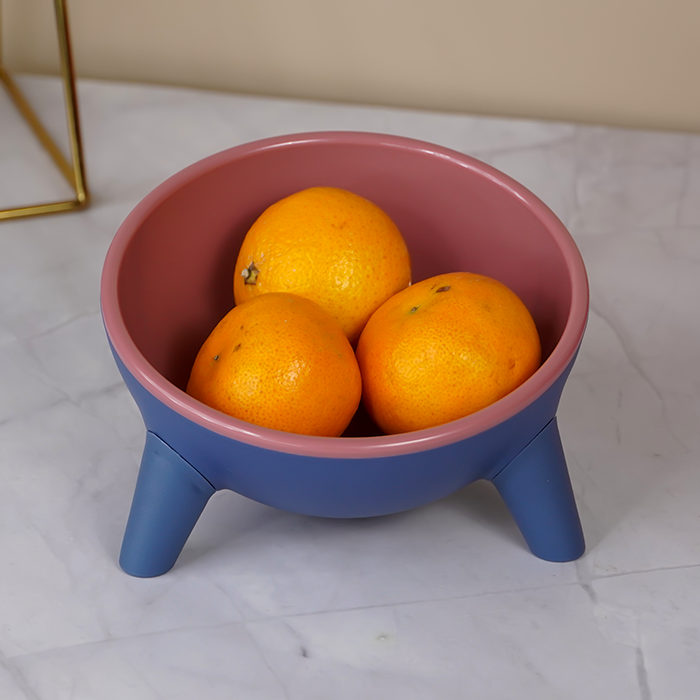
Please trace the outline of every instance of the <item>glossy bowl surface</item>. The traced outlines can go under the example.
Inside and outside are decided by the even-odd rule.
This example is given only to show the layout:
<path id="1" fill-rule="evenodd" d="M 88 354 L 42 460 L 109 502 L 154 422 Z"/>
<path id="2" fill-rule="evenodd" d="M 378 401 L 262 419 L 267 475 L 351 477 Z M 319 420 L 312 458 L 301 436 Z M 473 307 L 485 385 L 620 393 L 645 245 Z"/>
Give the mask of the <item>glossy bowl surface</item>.
<path id="1" fill-rule="evenodd" d="M 467 155 L 424 142 L 393 136 L 360 132 L 320 132 L 277 137 L 238 146 L 201 160 L 168 179 L 143 199 L 119 228 L 104 263 L 101 294 L 103 318 L 109 339 L 120 366 L 163 406 L 206 430 L 247 445 L 290 454 L 326 458 L 362 458 L 408 454 L 454 443 L 484 432 L 518 414 L 544 394 L 570 366 L 582 338 L 588 313 L 588 287 L 582 258 L 568 231 L 543 202 L 511 178 Z M 210 409 L 188 396 L 184 390 L 196 351 L 218 320 L 233 306 L 232 275 L 238 248 L 249 226 L 268 205 L 294 191 L 319 184 L 346 188 L 370 199 L 387 211 L 401 229 L 411 251 L 414 282 L 441 272 L 465 270 L 493 276 L 508 285 L 525 301 L 537 324 L 543 347 L 543 365 L 529 381 L 497 403 L 471 416 L 435 428 L 392 436 L 378 435 L 372 425 L 360 417 L 342 438 L 319 438 L 284 433 L 248 424 Z"/>

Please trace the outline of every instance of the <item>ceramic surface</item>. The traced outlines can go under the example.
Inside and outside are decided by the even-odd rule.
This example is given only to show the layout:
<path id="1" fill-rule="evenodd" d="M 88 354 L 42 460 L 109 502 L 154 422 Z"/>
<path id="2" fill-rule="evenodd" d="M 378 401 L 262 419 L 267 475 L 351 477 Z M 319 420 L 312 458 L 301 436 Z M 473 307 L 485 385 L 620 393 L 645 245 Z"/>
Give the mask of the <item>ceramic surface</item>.
<path id="1" fill-rule="evenodd" d="M 518 412 L 544 392 L 570 363 L 581 342 L 588 311 L 588 287 L 583 262 L 573 239 L 547 206 L 519 183 L 477 159 L 427 142 L 387 135 L 358 132 L 315 132 L 260 140 L 222 151 L 181 170 L 147 195 L 121 225 L 107 255 L 102 282 L 102 305 L 106 328 L 116 352 L 137 380 L 169 407 L 208 429 L 259 446 L 314 456 L 355 457 L 398 454 L 442 445 L 480 433 Z M 339 186 L 353 191 L 380 205 L 400 227 L 411 254 L 414 282 L 444 272 L 467 270 L 492 276 L 512 288 L 527 305 L 537 325 L 543 348 L 543 364 L 534 377 L 495 405 L 450 425 L 413 434 L 370 440 L 319 439 L 262 430 L 202 406 L 183 392 L 193 360 L 206 336 L 233 305 L 232 270 L 240 244 L 251 224 L 268 205 L 298 190 L 314 185 Z M 355 435 L 379 435 L 371 425 Z"/>
<path id="2" fill-rule="evenodd" d="M 231 148 L 196 163 L 168 179 L 141 202 L 117 232 L 104 266 L 101 300 L 105 326 L 121 372 L 142 413 L 149 433 L 120 559 L 123 570 L 138 576 L 161 575 L 171 568 L 197 518 L 215 490 L 227 488 L 265 504 L 301 514 L 330 517 L 366 517 L 396 513 L 433 502 L 481 478 L 491 479 L 506 499 L 531 550 L 552 561 L 572 560 L 583 554 L 584 544 L 556 424 L 536 441 L 554 417 L 561 392 L 582 338 L 588 312 L 588 287 L 583 263 L 573 240 L 549 208 L 515 181 L 480 161 L 430 143 L 383 134 L 331 131 L 282 136 Z M 210 409 L 183 393 L 192 363 L 203 340 L 232 306 L 232 268 L 244 235 L 262 210 L 287 195 L 315 185 L 343 187 L 375 202 L 399 225 L 411 255 L 414 281 L 444 272 L 467 270 L 492 276 L 512 288 L 531 310 L 543 346 L 543 364 L 527 382 L 487 409 L 433 429 L 385 437 L 368 420 L 355 422 L 344 438 L 324 439 L 265 430 Z"/>

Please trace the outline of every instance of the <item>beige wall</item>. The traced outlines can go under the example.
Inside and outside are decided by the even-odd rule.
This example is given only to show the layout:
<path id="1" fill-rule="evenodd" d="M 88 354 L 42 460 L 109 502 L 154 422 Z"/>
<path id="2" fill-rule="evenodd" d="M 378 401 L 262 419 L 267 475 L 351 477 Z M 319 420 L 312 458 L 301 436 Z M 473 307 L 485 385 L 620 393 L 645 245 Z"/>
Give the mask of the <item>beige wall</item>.
<path id="1" fill-rule="evenodd" d="M 154 82 L 253 93 L 469 112 L 700 131 L 700 0 L 358 0 L 342 2 L 331 0 L 67 0 L 78 76 Z M 51 72 L 52 0 L 2 0 L 5 62 L 16 71 Z"/>

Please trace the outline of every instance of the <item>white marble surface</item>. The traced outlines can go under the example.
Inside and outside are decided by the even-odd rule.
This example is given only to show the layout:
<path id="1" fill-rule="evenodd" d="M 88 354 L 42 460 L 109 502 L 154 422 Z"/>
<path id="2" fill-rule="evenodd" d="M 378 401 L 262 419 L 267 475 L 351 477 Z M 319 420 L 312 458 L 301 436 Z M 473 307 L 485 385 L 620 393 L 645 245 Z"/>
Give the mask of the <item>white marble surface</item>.
<path id="1" fill-rule="evenodd" d="M 142 86 L 84 82 L 79 86 L 89 184 L 95 200 L 84 212 L 0 223 L 0 699 L 5 700 L 220 700 L 470 699 L 481 700 L 698 700 L 700 689 L 700 136 L 283 101 Z M 560 426 L 588 543 L 588 551 L 577 563 L 549 564 L 531 556 L 492 487 L 478 483 L 437 504 L 401 515 L 364 521 L 324 521 L 279 512 L 228 492 L 215 494 L 173 571 L 158 579 L 138 580 L 121 573 L 116 562 L 144 438 L 143 425 L 108 353 L 99 315 L 98 286 L 104 254 L 119 224 L 140 198 L 167 176 L 205 155 L 261 136 L 319 129 L 353 129 L 389 132 L 426 139 L 477 156 L 516 177 L 548 203 L 571 229 L 586 260 L 593 293 L 588 333 L 559 410 Z M 4 96 L 0 95 L 0 207 L 67 192 L 25 133 Z M 22 84 L 48 122 L 60 131 L 61 99 L 54 81 L 24 78 Z"/>

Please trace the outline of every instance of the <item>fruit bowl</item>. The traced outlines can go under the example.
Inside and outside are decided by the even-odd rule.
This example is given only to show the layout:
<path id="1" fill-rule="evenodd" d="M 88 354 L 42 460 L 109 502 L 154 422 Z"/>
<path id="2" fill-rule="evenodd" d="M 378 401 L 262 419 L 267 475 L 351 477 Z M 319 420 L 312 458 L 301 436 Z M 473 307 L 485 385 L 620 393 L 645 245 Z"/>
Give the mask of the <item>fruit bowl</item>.
<path id="1" fill-rule="evenodd" d="M 556 408 L 582 339 L 588 315 L 588 284 L 583 261 L 570 234 L 545 204 L 517 182 L 489 166 L 463 154 L 425 142 L 381 134 L 350 132 L 323 132 L 276 137 L 238 146 L 201 160 L 169 178 L 144 198 L 120 226 L 107 254 L 102 275 L 101 306 L 107 336 L 119 370 L 143 417 L 146 441 L 119 562 L 128 574 L 145 577 L 163 574 L 173 566 L 211 494 L 225 488 L 278 509 L 315 516 L 351 518 L 392 514 L 431 503 L 481 478 L 491 481 L 504 499 L 532 553 L 545 560 L 566 561 L 581 557 L 585 545 L 557 426 Z M 542 341 L 543 363 L 535 374 L 515 391 L 480 412 L 438 427 L 391 436 L 381 435 L 361 411 L 341 438 L 308 437 L 259 427 L 212 410 L 184 392 L 197 350 L 217 322 L 233 306 L 232 273 L 239 247 L 250 225 L 268 205 L 293 192 L 316 185 L 343 187 L 374 201 L 390 215 L 402 231 L 412 256 L 414 282 L 449 270 L 478 272 L 499 279 L 519 295 L 534 317 Z"/>

